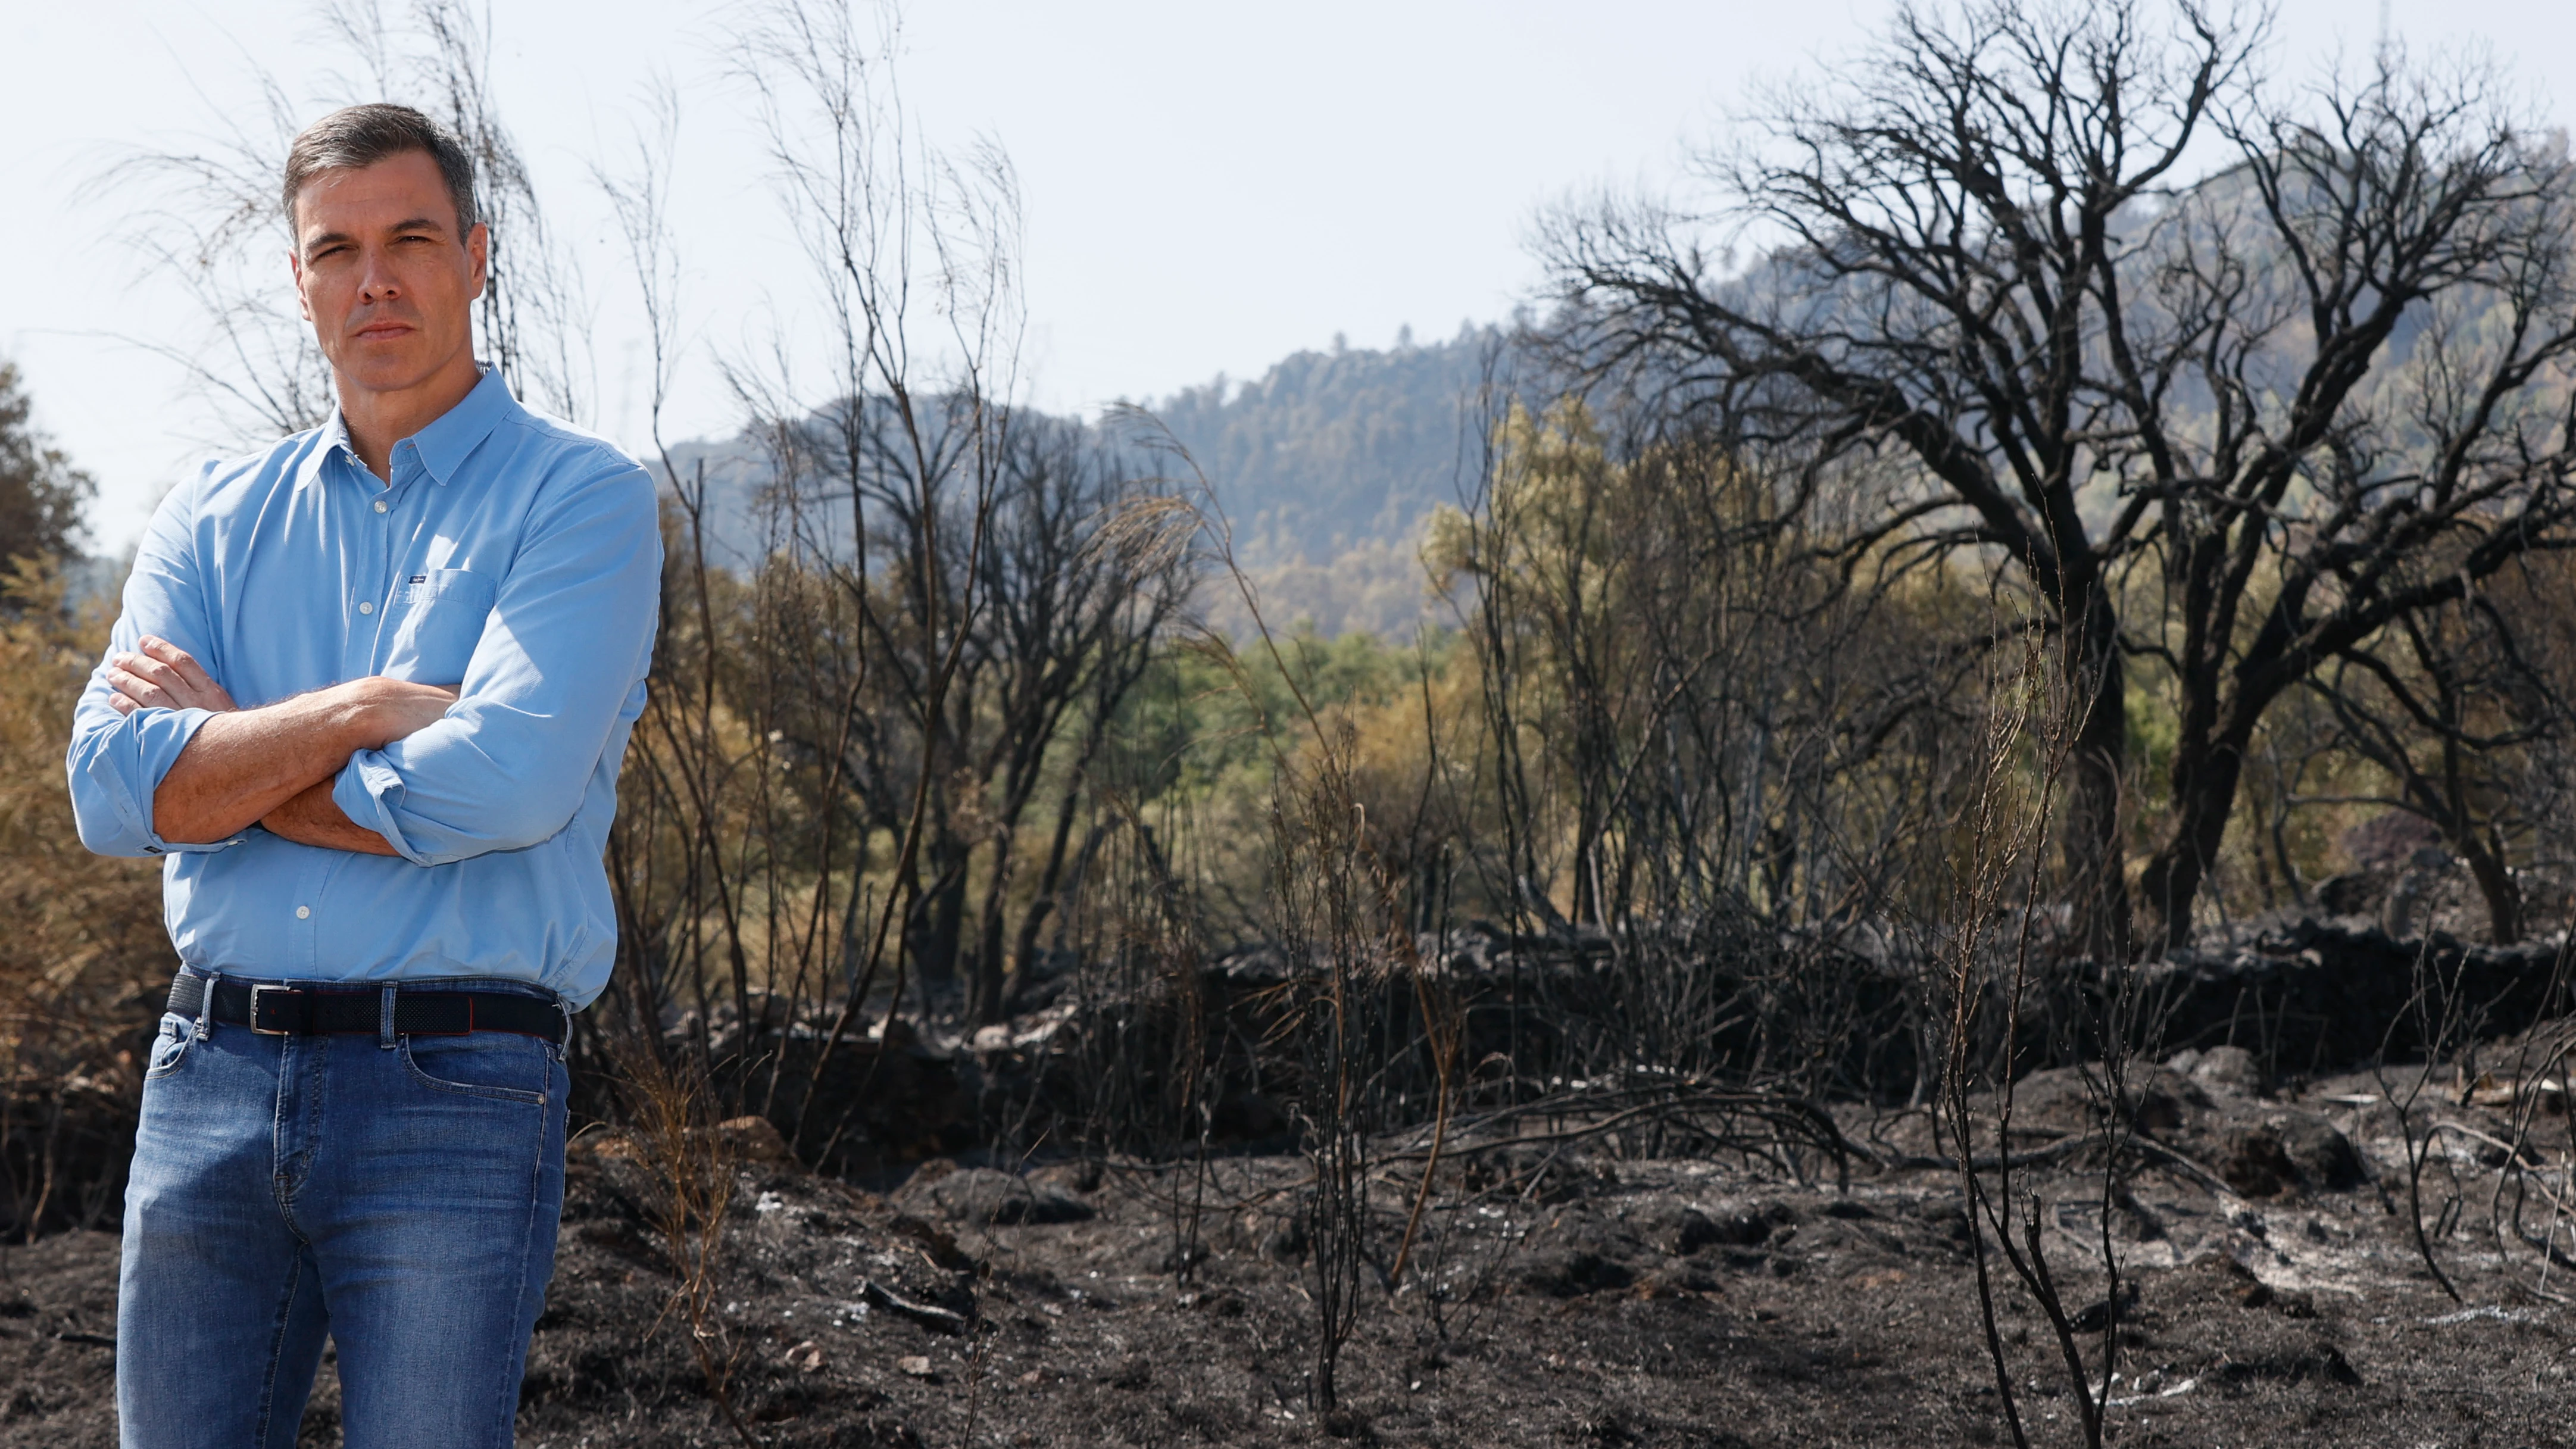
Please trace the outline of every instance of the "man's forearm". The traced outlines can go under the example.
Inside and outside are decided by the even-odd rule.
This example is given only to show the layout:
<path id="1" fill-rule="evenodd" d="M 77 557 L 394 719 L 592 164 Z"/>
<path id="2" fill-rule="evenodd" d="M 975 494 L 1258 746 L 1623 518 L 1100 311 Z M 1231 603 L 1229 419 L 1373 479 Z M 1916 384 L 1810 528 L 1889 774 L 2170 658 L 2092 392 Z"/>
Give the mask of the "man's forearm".
<path id="1" fill-rule="evenodd" d="M 261 708 L 218 713 L 205 722 L 158 785 L 153 798 L 154 830 L 167 841 L 210 844 L 267 817 L 307 790 L 334 777 L 353 753 L 407 735 L 441 714 L 455 692 L 371 677 L 303 695 Z"/>
<path id="2" fill-rule="evenodd" d="M 221 840 L 258 821 L 318 781 L 333 777 L 360 745 L 358 725 L 364 709 L 349 692 L 335 687 L 256 709 L 217 714 L 206 721 L 157 786 L 153 802 L 155 832 L 172 842 L 203 843 Z"/>
<path id="3" fill-rule="evenodd" d="M 351 822 L 334 799 L 335 772 L 298 793 L 258 822 L 271 833 L 303 845 L 393 857 L 397 852 L 379 833 Z"/>

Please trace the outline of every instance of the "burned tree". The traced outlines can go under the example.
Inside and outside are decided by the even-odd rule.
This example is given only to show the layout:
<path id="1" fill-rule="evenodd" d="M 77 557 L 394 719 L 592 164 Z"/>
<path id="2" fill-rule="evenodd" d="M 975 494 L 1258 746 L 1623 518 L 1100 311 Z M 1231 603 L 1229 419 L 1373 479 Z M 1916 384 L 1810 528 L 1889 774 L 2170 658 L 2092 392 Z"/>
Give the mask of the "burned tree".
<path id="1" fill-rule="evenodd" d="M 2571 177 L 2563 150 L 2518 123 L 2484 72 L 2413 70 L 2389 55 L 2357 82 L 2283 99 L 2260 81 L 2263 24 L 2239 24 L 2196 4 L 2046 10 L 2001 0 L 1942 16 L 1907 7 L 1849 80 L 1784 99 L 1750 150 L 1705 165 L 1746 235 L 1782 243 L 1735 276 L 1678 214 L 1617 204 L 1557 220 L 1545 242 L 1572 321 L 1563 340 L 1595 377 L 1620 377 L 1762 445 L 1796 445 L 1828 484 L 1864 456 L 1901 461 L 1848 551 L 1975 558 L 2024 581 L 2071 639 L 2083 702 L 2065 826 L 2064 871 L 2096 955 L 2128 950 L 2123 813 L 2133 689 L 2169 691 L 2178 736 L 2166 782 L 2171 812 L 2140 883 L 2164 942 L 2184 939 L 2266 709 L 2321 668 L 2420 611 L 2454 603 L 2519 555 L 2570 543 L 2569 432 L 2559 370 L 2576 341 L 2568 277 Z M 2224 164 L 2196 182 L 2184 170 L 2213 157 Z"/>
<path id="2" fill-rule="evenodd" d="M 1069 763 L 1038 887 L 1018 936 L 1031 942 L 1062 877 L 1074 806 L 1104 731 L 1144 672 L 1185 594 L 1188 580 L 1158 531 L 1128 526 L 1128 510 L 1142 498 L 1137 479 L 1079 424 L 1034 419 L 1015 430 L 983 561 L 986 606 L 975 648 L 989 656 L 985 738 L 973 756 L 993 862 L 983 888 L 968 984 L 968 1013 L 984 1023 L 1007 1016 L 1006 964 L 1027 965 L 1029 946 L 1005 963 L 1005 918 L 1019 833 L 1044 780 L 1049 754 L 1067 727 L 1087 711 L 1075 759 Z"/>
<path id="3" fill-rule="evenodd" d="M 2436 831 L 2449 853 L 2465 866 L 2487 911 L 2489 940 L 2507 946 L 2522 939 L 2526 913 L 2525 888 L 2513 867 L 2514 843 L 2533 834 L 2538 813 L 2552 803 L 2524 798 L 2527 757 L 2559 740 L 2567 714 L 2565 699 L 2540 660 L 2527 656 L 2517 639 L 2536 623 L 2522 597 L 2528 582 L 2517 575 L 2450 607 L 2408 615 L 2376 641 L 2351 648 L 2306 684 L 2331 714 L 2339 746 L 2376 766 L 2391 792 L 2369 800 L 2414 816 Z"/>
<path id="4" fill-rule="evenodd" d="M 882 837 L 886 856 L 853 867 L 890 876 L 867 943 L 844 931 L 844 951 L 865 981 L 890 940 L 894 965 L 936 995 L 963 986 L 967 1012 L 985 1022 L 1004 1015 L 1014 904 L 1027 916 L 1052 911 L 1086 760 L 1182 599 L 1184 559 L 1121 522 L 1145 488 L 1106 435 L 1017 406 L 1019 196 L 1007 158 L 987 146 L 954 156 L 917 146 L 890 83 L 891 35 L 869 38 L 846 8 L 784 2 L 770 7 L 738 59 L 760 100 L 783 201 L 806 255 L 827 345 L 819 399 L 783 366 L 734 370 L 773 476 L 769 577 L 784 614 L 761 663 L 775 734 L 812 821 L 850 816 L 852 852 Z M 1061 785 L 1051 847 L 1032 864 L 1023 833 L 1041 790 Z"/>
<path id="5" fill-rule="evenodd" d="M 772 560 L 820 579 L 848 630 L 816 639 L 815 701 L 831 700 L 838 721 L 809 740 L 837 765 L 888 712 L 912 737 L 886 768 L 833 787 L 879 794 L 877 818 L 895 820 L 891 885 L 867 932 L 864 962 L 829 1035 L 837 1046 L 900 922 L 899 964 L 951 968 L 968 850 L 953 792 L 964 758 L 953 691 L 968 667 L 986 535 L 1000 487 L 1021 317 L 1016 289 L 1018 193 L 1006 159 L 986 148 L 958 162 L 915 144 L 890 83 L 891 34 L 869 35 L 848 8 L 783 0 L 762 10 L 734 59 L 758 103 L 780 200 L 803 255 L 824 340 L 820 399 L 783 364 L 732 372 L 777 474 L 778 537 Z M 915 309 L 915 288 L 936 307 Z"/>

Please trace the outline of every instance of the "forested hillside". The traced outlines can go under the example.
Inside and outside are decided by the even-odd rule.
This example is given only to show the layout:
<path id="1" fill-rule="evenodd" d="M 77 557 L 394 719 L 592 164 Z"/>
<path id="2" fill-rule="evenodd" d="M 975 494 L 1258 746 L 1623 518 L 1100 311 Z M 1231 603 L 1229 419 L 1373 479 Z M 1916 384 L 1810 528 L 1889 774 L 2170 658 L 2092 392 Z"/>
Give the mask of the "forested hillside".
<path id="1" fill-rule="evenodd" d="M 1464 325 L 1447 341 L 1381 350 L 1342 348 L 1294 353 L 1253 381 L 1216 380 L 1143 405 L 1204 474 L 1232 528 L 1238 560 L 1252 576 L 1274 624 L 1309 619 L 1327 636 L 1356 631 L 1402 636 L 1422 614 L 1424 603 L 1415 541 L 1422 518 L 1439 502 L 1461 502 L 1482 459 L 1483 392 L 1488 362 L 1503 346 L 1500 328 Z M 737 438 L 683 443 L 673 453 L 684 478 L 705 467 L 711 553 L 739 564 L 764 553 L 760 498 L 770 476 L 765 453 L 753 441 Z M 1137 444 L 1123 450 L 1138 472 L 1172 475 L 1175 490 L 1188 484 L 1186 464 Z M 1230 591 L 1211 591 L 1205 603 L 1229 627 L 1248 623 Z"/>
<path id="2" fill-rule="evenodd" d="M 1480 454 L 1476 399 L 1485 360 L 1501 343 L 1498 330 L 1462 327 L 1455 338 L 1438 344 L 1296 353 L 1256 380 L 1238 384 L 1223 377 L 1149 405 L 1215 484 L 1245 557 L 1267 563 L 1296 557 L 1320 564 L 1365 543 L 1405 537 L 1436 502 L 1458 502 L 1461 478 L 1472 478 Z"/>

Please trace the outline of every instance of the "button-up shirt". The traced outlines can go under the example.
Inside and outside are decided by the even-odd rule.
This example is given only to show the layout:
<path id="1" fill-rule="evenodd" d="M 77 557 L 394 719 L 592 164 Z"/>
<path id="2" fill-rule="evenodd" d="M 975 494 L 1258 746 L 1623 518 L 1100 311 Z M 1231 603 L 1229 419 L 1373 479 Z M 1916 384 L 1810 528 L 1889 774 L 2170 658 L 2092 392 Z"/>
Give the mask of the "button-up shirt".
<path id="1" fill-rule="evenodd" d="M 535 982 L 585 1006 L 607 982 L 617 931 L 603 860 L 620 758 L 642 706 L 656 623 L 661 546 L 651 478 L 611 443 L 523 409 L 493 372 L 463 402 L 393 449 L 389 484 L 358 462 L 340 418 L 247 458 L 204 464 L 158 507 L 126 585 L 110 652 L 133 652 L 148 633 L 190 652 L 243 709 L 373 674 L 460 689 L 443 719 L 382 749 L 358 751 L 337 774 L 332 797 L 351 821 L 384 837 L 393 857 L 304 846 L 256 827 L 210 845 L 171 842 L 154 831 L 153 801 L 161 780 L 211 714 L 203 709 L 113 710 L 104 659 L 79 700 L 67 767 L 82 841 L 100 854 L 164 856 L 165 924 L 184 963 L 230 974 L 356 983 L 478 975 Z"/>

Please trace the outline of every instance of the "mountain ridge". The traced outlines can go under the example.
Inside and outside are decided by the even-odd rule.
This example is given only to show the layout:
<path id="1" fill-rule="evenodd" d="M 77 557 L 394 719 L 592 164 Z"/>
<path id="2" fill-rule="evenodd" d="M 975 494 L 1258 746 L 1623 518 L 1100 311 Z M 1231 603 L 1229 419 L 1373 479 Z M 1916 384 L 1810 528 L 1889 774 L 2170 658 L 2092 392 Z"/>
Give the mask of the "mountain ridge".
<path id="1" fill-rule="evenodd" d="M 1262 595 L 1264 615 L 1276 626 L 1303 620 L 1329 636 L 1357 629 L 1389 636 L 1405 633 L 1424 616 L 1425 602 L 1413 543 L 1432 508 L 1471 493 L 1481 456 L 1485 385 L 1506 338 L 1499 326 L 1466 324 L 1449 340 L 1376 349 L 1301 350 L 1273 364 L 1258 378 L 1239 382 L 1223 377 L 1133 407 L 1184 451 L 1206 481 L 1232 532 L 1236 558 Z M 671 461 L 685 478 L 705 477 L 709 560 L 740 570 L 766 553 L 760 500 L 773 475 L 760 444 L 746 431 L 730 438 L 689 440 L 672 446 Z M 1092 424 L 1139 474 L 1168 476 L 1188 469 L 1154 453 L 1145 431 L 1104 420 Z M 1210 597 L 1213 614 L 1228 627 L 1249 623 L 1229 597 Z"/>

